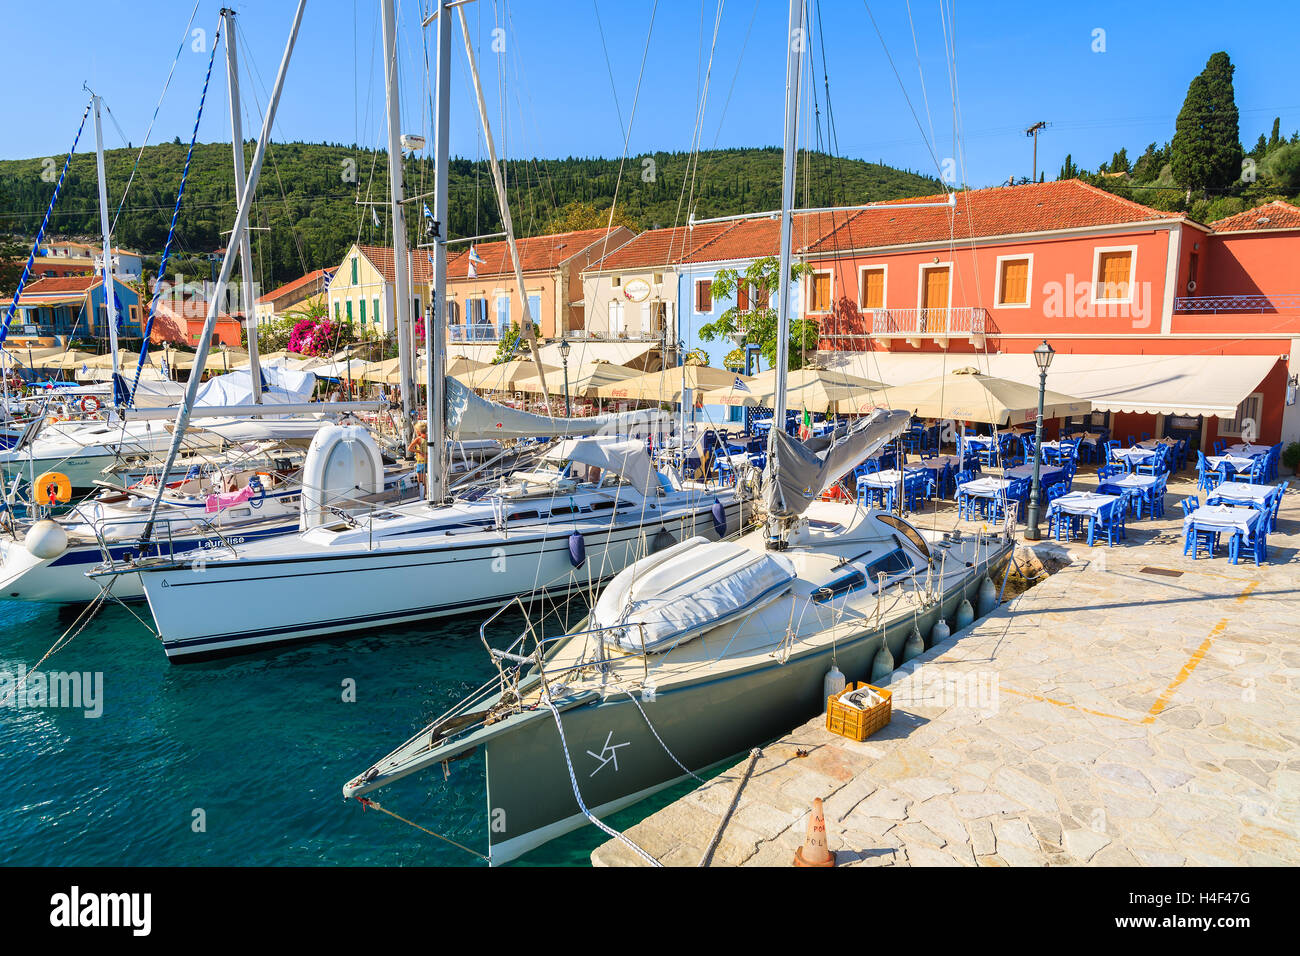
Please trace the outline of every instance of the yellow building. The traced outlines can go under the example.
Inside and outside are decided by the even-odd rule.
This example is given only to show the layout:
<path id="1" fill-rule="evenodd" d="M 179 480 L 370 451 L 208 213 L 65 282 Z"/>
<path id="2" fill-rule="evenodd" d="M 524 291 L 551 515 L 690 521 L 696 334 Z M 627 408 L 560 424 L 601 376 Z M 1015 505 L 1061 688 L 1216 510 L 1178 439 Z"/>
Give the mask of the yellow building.
<path id="1" fill-rule="evenodd" d="M 386 336 L 395 332 L 395 271 L 392 247 L 371 246 L 354 243 L 347 252 L 330 283 L 327 295 L 327 303 L 330 317 L 336 321 L 350 321 L 359 332 Z M 427 255 L 422 252 L 408 253 L 410 265 L 413 317 L 421 316 L 430 296 L 431 272 Z"/>

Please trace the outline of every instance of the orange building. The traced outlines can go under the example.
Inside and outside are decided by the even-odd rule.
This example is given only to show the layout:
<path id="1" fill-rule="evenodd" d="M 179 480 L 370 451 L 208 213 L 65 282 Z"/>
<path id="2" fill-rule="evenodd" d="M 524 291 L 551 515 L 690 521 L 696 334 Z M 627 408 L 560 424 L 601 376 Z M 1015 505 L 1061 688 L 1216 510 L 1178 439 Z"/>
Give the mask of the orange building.
<path id="1" fill-rule="evenodd" d="M 1057 352 L 1048 387 L 1093 400 L 1096 424 L 1107 424 L 1117 437 L 1165 434 L 1198 437 L 1204 449 L 1219 437 L 1270 442 L 1300 439 L 1300 420 L 1294 413 L 1296 372 L 1300 370 L 1300 287 L 1295 286 L 1293 263 L 1300 259 L 1300 209 L 1276 202 L 1209 225 L 1137 204 L 1076 180 L 965 191 L 949 207 L 897 208 L 898 202 L 837 215 L 837 226 L 795 252 L 815 270 L 802 289 L 803 313 L 821 324 L 822 348 L 842 353 L 828 358 L 867 377 L 895 384 L 970 365 L 1026 380 L 1038 376 L 1029 353 L 1045 338 Z M 943 203 L 946 196 L 906 201 Z"/>

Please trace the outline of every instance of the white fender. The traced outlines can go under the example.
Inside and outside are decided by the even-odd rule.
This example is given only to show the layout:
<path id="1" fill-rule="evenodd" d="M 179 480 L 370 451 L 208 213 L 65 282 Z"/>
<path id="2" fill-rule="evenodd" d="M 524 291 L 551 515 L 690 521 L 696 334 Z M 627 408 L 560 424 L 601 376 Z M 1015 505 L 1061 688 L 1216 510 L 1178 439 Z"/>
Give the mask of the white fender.
<path id="1" fill-rule="evenodd" d="M 355 499 L 367 495 L 376 494 L 383 490 L 383 460 L 379 449 L 370 433 L 362 426 L 327 425 L 318 430 L 309 447 L 302 473 L 303 489 L 300 500 L 300 523 L 304 531 L 333 520 L 333 509 L 352 510 L 357 507 Z"/>

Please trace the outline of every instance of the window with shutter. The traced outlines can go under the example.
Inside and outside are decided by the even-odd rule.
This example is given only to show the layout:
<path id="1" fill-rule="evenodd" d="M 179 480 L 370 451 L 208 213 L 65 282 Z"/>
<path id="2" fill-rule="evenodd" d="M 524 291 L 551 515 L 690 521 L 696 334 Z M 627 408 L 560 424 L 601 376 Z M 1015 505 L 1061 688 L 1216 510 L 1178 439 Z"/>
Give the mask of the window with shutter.
<path id="1" fill-rule="evenodd" d="M 770 293 L 768 289 L 759 287 L 755 289 L 754 304 L 754 308 L 759 309 L 766 309 L 770 307 Z"/>
<path id="2" fill-rule="evenodd" d="M 1128 299 L 1130 291 L 1129 286 L 1132 263 L 1132 252 L 1127 250 L 1102 252 L 1098 254 L 1096 284 L 1098 301 L 1111 301 Z"/>
<path id="3" fill-rule="evenodd" d="M 739 283 L 737 287 L 736 300 L 736 308 L 740 311 L 748 311 L 750 307 L 750 286 L 746 283 Z"/>
<path id="4" fill-rule="evenodd" d="M 711 280 L 703 279 L 705 280 L 697 280 L 695 288 L 696 289 L 695 304 L 696 311 L 700 313 L 707 313 L 712 311 Z"/>
<path id="5" fill-rule="evenodd" d="M 1029 304 L 1029 273 L 1030 265 L 1028 257 L 1017 259 L 1003 259 L 1000 263 L 998 306 L 1021 306 Z"/>
<path id="6" fill-rule="evenodd" d="M 810 307 L 810 312 L 828 312 L 831 308 L 831 288 L 832 280 L 830 271 L 814 273 L 812 281 L 812 293 Z"/>
<path id="7" fill-rule="evenodd" d="M 861 309 L 884 309 L 885 277 L 885 267 L 864 269 L 861 274 L 861 284 L 859 305 Z"/>

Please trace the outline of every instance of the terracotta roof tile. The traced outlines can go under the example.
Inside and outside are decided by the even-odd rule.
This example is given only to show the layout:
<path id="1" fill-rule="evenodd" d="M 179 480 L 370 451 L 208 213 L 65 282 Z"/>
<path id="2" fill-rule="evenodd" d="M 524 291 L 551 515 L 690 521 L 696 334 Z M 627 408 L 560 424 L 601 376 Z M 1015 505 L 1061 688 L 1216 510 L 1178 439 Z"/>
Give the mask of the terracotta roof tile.
<path id="1" fill-rule="evenodd" d="M 519 252 L 521 271 L 525 273 L 553 270 L 609 236 L 611 247 L 619 241 L 605 227 L 517 239 L 516 244 Z M 481 277 L 513 274 L 513 266 L 507 241 L 500 241 L 474 245 L 475 253 L 484 261 L 476 266 L 476 275 Z M 469 254 L 466 249 L 448 260 L 448 280 L 468 278 Z"/>
<path id="2" fill-rule="evenodd" d="M 759 258 L 780 255 L 780 218 L 737 220 L 725 231 L 683 258 L 682 262 L 697 263 Z M 798 213 L 793 216 L 791 240 L 792 249 L 796 252 L 804 250 L 852 218 L 852 211 L 822 213 Z"/>
<path id="3" fill-rule="evenodd" d="M 1183 216 L 1153 209 L 1077 180 L 972 190 L 958 193 L 954 208 L 900 209 L 891 215 L 876 209 L 863 210 L 808 248 L 809 252 L 830 252 L 950 240 L 963 240 L 1106 225 L 1179 219 Z M 945 196 L 934 196 L 884 202 L 876 205 L 886 207 L 903 202 L 944 201 Z"/>
<path id="4" fill-rule="evenodd" d="M 677 264 L 732 228 L 736 224 L 728 222 L 703 224 L 691 228 L 683 226 L 650 230 L 637 236 L 590 266 L 587 271 L 665 267 Z"/>
<path id="5" fill-rule="evenodd" d="M 1266 229 L 1271 230 L 1300 229 L 1300 208 L 1279 199 L 1225 218 L 1212 222 L 1210 227 L 1216 232 L 1234 232 Z"/>
<path id="6" fill-rule="evenodd" d="M 332 275 L 337 268 L 325 268 L 316 270 L 281 286 L 270 292 L 266 293 L 258 298 L 258 302 L 272 302 L 302 288 L 314 281 L 318 280 L 327 275 Z"/>

